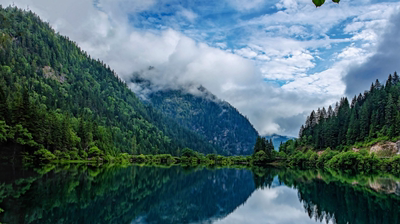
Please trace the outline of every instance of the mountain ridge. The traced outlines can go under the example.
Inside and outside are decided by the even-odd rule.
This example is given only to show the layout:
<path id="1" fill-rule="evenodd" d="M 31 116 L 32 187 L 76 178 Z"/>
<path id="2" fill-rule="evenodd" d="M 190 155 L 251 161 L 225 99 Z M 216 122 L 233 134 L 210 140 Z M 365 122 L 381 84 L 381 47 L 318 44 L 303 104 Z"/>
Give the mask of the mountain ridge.
<path id="1" fill-rule="evenodd" d="M 244 116 L 235 108 L 227 102 L 218 98 L 204 87 L 198 84 L 197 88 L 191 85 L 191 92 L 183 88 L 175 90 L 169 89 L 152 91 L 152 85 L 150 81 L 137 75 L 129 80 L 140 87 L 138 88 L 147 94 L 145 96 L 139 93 L 136 93 L 141 97 L 143 101 L 153 106 L 159 110 L 165 115 L 171 117 L 181 125 L 203 136 L 208 142 L 221 148 L 227 153 L 233 155 L 248 155 L 252 153 L 255 142 L 258 135 L 257 131 L 245 116 Z"/>

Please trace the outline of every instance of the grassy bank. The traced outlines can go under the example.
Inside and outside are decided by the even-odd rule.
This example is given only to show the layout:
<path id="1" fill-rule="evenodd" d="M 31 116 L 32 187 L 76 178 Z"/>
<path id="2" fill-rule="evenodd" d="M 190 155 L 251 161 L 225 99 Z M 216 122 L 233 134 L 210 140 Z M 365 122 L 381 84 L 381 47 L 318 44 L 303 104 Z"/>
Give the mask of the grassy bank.
<path id="1" fill-rule="evenodd" d="M 298 152 L 292 155 L 288 159 L 288 165 L 292 167 L 297 167 L 305 169 L 314 168 L 328 168 L 338 170 L 357 172 L 366 173 L 377 171 L 381 171 L 393 173 L 398 174 L 400 173 L 400 156 L 398 155 L 388 158 L 382 158 L 378 157 L 375 153 L 370 153 L 365 149 L 358 152 L 351 151 L 341 152 L 336 151 L 328 149 L 319 155 L 315 152 L 310 150 L 306 153 L 302 152 Z"/>
<path id="2" fill-rule="evenodd" d="M 249 156 L 224 156 L 212 154 L 205 155 L 189 149 L 183 149 L 181 156 L 173 156 L 169 154 L 145 155 L 130 155 L 125 153 L 115 156 L 96 153 L 94 149 L 88 153 L 91 157 L 71 159 L 62 153 L 54 154 L 46 150 L 42 150 L 34 156 L 24 155 L 22 160 L 29 163 L 51 164 L 58 163 L 89 163 L 101 165 L 102 164 L 139 164 L 153 166 L 162 166 L 169 167 L 175 165 L 180 165 L 190 167 L 201 166 L 214 167 L 230 167 L 234 166 L 239 167 L 261 167 L 270 165 L 274 166 L 293 167 L 304 169 L 326 168 L 348 172 L 369 173 L 377 171 L 381 171 L 396 174 L 400 174 L 400 156 L 396 156 L 389 158 L 379 158 L 374 153 L 370 154 L 367 150 L 362 150 L 358 152 L 349 151 L 345 152 L 336 151 L 328 149 L 320 154 L 311 150 L 304 152 L 299 151 L 289 156 L 279 153 L 274 153 L 270 155 L 259 153 Z"/>

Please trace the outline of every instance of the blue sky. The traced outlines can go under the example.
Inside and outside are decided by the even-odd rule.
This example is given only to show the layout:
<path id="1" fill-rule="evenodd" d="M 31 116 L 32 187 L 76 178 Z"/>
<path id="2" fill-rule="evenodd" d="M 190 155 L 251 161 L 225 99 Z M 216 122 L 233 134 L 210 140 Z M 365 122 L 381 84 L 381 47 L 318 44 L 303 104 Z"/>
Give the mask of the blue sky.
<path id="1" fill-rule="evenodd" d="M 14 3 L 18 6 L 24 8 L 28 6 L 51 24 L 61 34 L 69 36 L 91 55 L 106 62 L 123 78 L 127 80 L 135 72 L 139 72 L 155 84 L 154 89 L 171 89 L 184 88 L 196 94 L 193 84 L 201 84 L 220 98 L 227 101 L 237 108 L 242 114 L 246 115 L 261 134 L 270 134 L 275 133 L 296 136 L 301 125 L 311 110 L 330 105 L 345 95 L 346 88 L 354 88 L 343 81 L 351 67 L 365 62 L 377 52 L 392 15 L 399 14 L 399 1 L 356 0 L 358 1 L 342 0 L 339 5 L 328 1 L 321 8 L 315 8 L 311 0 L 221 0 L 217 1 L 195 0 L 191 1 L 163 0 L 77 0 L 64 1 L 44 0 L 0 0 L 1 4 L 6 5 Z M 385 77 L 393 71 L 383 70 L 385 74 L 377 74 L 377 78 Z M 132 83 L 130 87 L 139 94 L 145 94 Z M 370 87 L 368 85 L 355 87 L 357 92 Z M 155 66 L 154 70 L 146 71 L 147 66 Z"/>

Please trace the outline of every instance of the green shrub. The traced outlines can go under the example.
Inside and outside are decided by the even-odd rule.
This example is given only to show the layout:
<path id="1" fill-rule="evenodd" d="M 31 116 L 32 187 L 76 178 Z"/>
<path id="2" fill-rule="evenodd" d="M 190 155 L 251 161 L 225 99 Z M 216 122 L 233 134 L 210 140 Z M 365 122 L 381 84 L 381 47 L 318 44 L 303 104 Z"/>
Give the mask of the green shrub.
<path id="1" fill-rule="evenodd" d="M 197 157 L 198 153 L 198 152 L 195 151 L 188 148 L 184 148 L 181 153 L 182 156 L 189 157 Z"/>
<path id="2" fill-rule="evenodd" d="M 398 155 L 394 157 L 389 160 L 388 165 L 389 166 L 391 170 L 395 171 L 400 172 L 400 155 Z"/>
<path id="3" fill-rule="evenodd" d="M 57 158 L 57 159 L 61 159 L 62 157 L 62 152 L 60 150 L 56 150 L 55 149 L 54 154 Z"/>
<path id="4" fill-rule="evenodd" d="M 49 162 L 56 159 L 56 156 L 49 151 L 50 150 L 45 149 L 41 149 L 37 151 L 33 154 L 38 157 L 38 159 L 42 162 Z"/>
<path id="5" fill-rule="evenodd" d="M 312 152 L 311 150 L 306 153 L 304 153 L 300 151 L 298 151 L 293 155 L 289 158 L 289 165 L 291 166 L 295 166 L 303 168 L 308 168 L 309 166 L 309 159 L 312 154 Z"/>
<path id="6" fill-rule="evenodd" d="M 159 155 L 154 155 L 152 160 L 154 163 L 163 164 L 170 164 L 175 162 L 175 159 L 171 156 L 173 155 L 167 154 L 157 154 Z"/>
<path id="7" fill-rule="evenodd" d="M 255 154 L 253 156 L 253 163 L 256 164 L 265 164 L 263 163 L 267 162 L 268 156 L 267 158 L 267 154 L 263 151 L 261 151 L 263 150 L 259 151 Z"/>
<path id="8" fill-rule="evenodd" d="M 349 170 L 353 169 L 353 170 L 357 169 L 358 165 L 362 159 L 363 156 L 361 154 L 353 152 L 354 151 L 351 151 L 347 152 L 341 153 L 335 156 L 330 160 L 328 161 L 327 166 L 330 167 L 334 168 L 351 169 Z"/>
<path id="9" fill-rule="evenodd" d="M 362 149 L 358 152 L 363 156 L 367 156 L 369 153 L 369 151 L 365 149 Z"/>
<path id="10" fill-rule="evenodd" d="M 115 160 L 115 156 L 114 158 L 113 156 L 108 154 L 109 155 L 106 155 L 103 157 L 104 161 L 111 162 Z"/>
<path id="11" fill-rule="evenodd" d="M 70 150 L 72 151 L 68 151 L 68 154 L 71 160 L 81 160 L 81 158 L 80 158 L 78 150 Z"/>
<path id="12" fill-rule="evenodd" d="M 96 146 L 94 146 L 90 148 L 88 154 L 88 155 L 91 159 L 93 157 L 98 158 L 102 156 L 103 156 L 103 152 Z"/>
<path id="13" fill-rule="evenodd" d="M 86 160 L 88 157 L 88 155 L 86 151 L 82 150 L 79 151 L 79 155 L 82 159 Z"/>
<path id="14" fill-rule="evenodd" d="M 324 167 L 327 162 L 331 159 L 338 154 L 340 153 L 336 151 L 331 150 L 329 147 L 319 156 L 316 166 L 321 168 Z"/>
<path id="15" fill-rule="evenodd" d="M 312 151 L 310 151 L 305 155 L 308 156 L 309 156 L 308 167 L 316 167 L 316 166 L 318 159 L 319 158 L 317 153 Z"/>
<path id="16" fill-rule="evenodd" d="M 145 163 L 147 160 L 145 155 L 141 154 L 140 155 L 136 155 L 132 156 L 132 158 L 133 162 L 140 163 Z"/>

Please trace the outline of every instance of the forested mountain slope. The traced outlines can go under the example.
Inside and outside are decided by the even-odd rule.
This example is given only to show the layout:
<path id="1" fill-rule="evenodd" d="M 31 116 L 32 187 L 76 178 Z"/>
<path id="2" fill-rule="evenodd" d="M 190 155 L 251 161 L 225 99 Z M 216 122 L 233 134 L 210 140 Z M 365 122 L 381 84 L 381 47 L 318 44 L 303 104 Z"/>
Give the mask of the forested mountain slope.
<path id="1" fill-rule="evenodd" d="M 400 135 L 400 79 L 396 72 L 392 75 L 389 75 L 385 85 L 381 84 L 378 80 L 370 86 L 370 90 L 356 96 L 349 102 L 347 98 L 342 98 L 340 103 L 336 103 L 336 108 L 329 107 L 327 111 L 324 107 L 316 112 L 314 110 L 307 119 L 306 124 L 300 129 L 300 138 L 296 145 L 308 145 L 318 149 L 323 149 L 329 147 L 333 149 L 342 149 L 346 146 L 350 146 L 358 142 L 373 142 L 385 140 L 396 141 Z"/>
<path id="2" fill-rule="evenodd" d="M 114 155 L 121 152 L 136 153 L 166 153 L 177 154 L 179 149 L 188 147 L 203 153 L 223 153 L 218 148 L 206 142 L 197 134 L 184 128 L 151 107 L 143 104 L 127 86 L 124 82 L 119 79 L 115 72 L 102 62 L 91 58 L 72 41 L 65 37 L 55 33 L 48 23 L 44 23 L 33 13 L 10 7 L 5 9 L 0 7 L 0 144 L 17 143 L 21 145 L 28 145 L 32 151 L 42 148 L 64 151 L 73 150 L 80 153 L 96 146 L 105 153 Z"/>
<path id="3" fill-rule="evenodd" d="M 146 96 L 146 100 L 157 109 L 161 111 L 167 116 L 174 118 L 181 125 L 201 135 L 210 143 L 222 149 L 228 153 L 234 155 L 247 155 L 252 153 L 253 149 L 258 133 L 249 121 L 232 106 L 228 103 L 219 99 L 202 86 L 197 88 L 199 95 L 194 95 L 184 90 L 168 90 L 152 92 Z M 150 82 L 137 77 L 131 80 L 142 87 L 142 89 L 151 86 Z"/>

